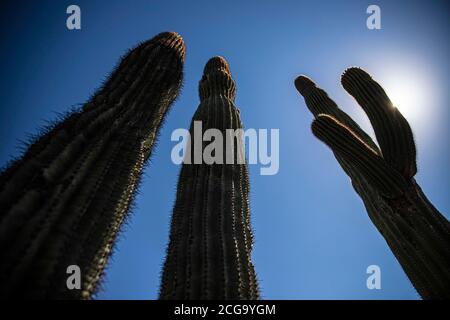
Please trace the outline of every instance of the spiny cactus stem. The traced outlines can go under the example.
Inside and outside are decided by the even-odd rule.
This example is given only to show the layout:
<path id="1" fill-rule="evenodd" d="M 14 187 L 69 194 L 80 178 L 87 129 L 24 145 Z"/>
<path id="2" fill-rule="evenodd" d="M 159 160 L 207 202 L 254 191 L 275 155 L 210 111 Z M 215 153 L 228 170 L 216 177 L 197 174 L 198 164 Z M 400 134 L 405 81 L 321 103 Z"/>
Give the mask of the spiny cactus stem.
<path id="1" fill-rule="evenodd" d="M 83 299 L 91 297 L 95 291 L 109 257 L 121 225 L 126 218 L 145 162 L 149 157 L 164 116 L 177 95 L 181 85 L 184 56 L 184 43 L 177 33 L 162 33 L 129 52 L 101 89 L 79 110 L 69 115 L 32 144 L 24 155 L 5 170 L 0 176 L 0 260 L 6 262 L 0 265 L 0 296 L 7 297 Z M 78 265 L 82 273 L 82 290 L 68 290 L 66 268 L 70 265 Z"/>
<path id="2" fill-rule="evenodd" d="M 190 164 L 184 163 L 179 177 L 177 197 L 172 218 L 170 240 L 161 280 L 160 299 L 255 299 L 259 297 L 256 278 L 250 256 L 252 245 L 248 205 L 248 178 L 246 166 L 242 164 Z M 222 57 L 215 57 L 206 64 L 199 86 L 199 94 L 201 102 L 192 120 L 190 131 L 193 137 L 194 121 L 202 121 L 202 130 L 213 128 L 225 133 L 227 129 L 237 129 L 242 128 L 238 109 L 234 106 L 235 88 L 228 65 Z M 237 155 L 241 152 L 235 143 L 235 150 L 232 150 L 235 163 Z M 196 146 L 190 144 L 191 154 L 196 151 Z M 207 146 L 203 143 L 200 152 Z M 232 151 L 227 149 L 224 153 Z"/>

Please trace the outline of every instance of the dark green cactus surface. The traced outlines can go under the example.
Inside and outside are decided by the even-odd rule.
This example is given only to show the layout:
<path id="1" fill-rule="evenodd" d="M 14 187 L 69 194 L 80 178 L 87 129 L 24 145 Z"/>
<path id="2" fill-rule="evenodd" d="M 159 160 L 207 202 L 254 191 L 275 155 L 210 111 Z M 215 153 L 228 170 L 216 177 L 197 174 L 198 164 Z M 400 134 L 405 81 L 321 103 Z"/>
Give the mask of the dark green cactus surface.
<path id="1" fill-rule="evenodd" d="M 257 299 L 259 295 L 257 280 L 251 260 L 251 254 L 253 238 L 250 223 L 249 200 L 249 179 L 245 161 L 239 162 L 243 149 L 237 138 L 233 138 L 235 143 L 233 148 L 226 149 L 222 155 L 223 164 L 213 163 L 190 164 L 184 163 L 179 177 L 176 202 L 174 207 L 171 225 L 170 239 L 163 271 L 160 292 L 160 299 Z M 242 128 L 239 110 L 234 106 L 235 92 L 235 84 L 231 76 L 227 62 L 221 57 L 214 57 L 208 61 L 204 69 L 204 73 L 199 85 L 199 91 L 201 103 L 193 117 L 190 132 L 193 138 L 194 121 L 201 121 L 203 133 L 208 129 L 214 128 L 226 135 L 226 129 L 237 129 Z M 209 143 L 204 143 L 200 146 L 190 143 L 192 161 L 195 150 L 202 152 Z M 233 159 L 234 164 L 226 161 L 227 154 Z"/>
<path id="2" fill-rule="evenodd" d="M 360 68 L 350 68 L 342 75 L 342 85 L 356 100 L 367 114 L 374 129 L 379 147 L 372 140 L 358 125 L 333 102 L 323 90 L 317 87 L 309 78 L 301 76 L 296 79 L 295 84 L 315 118 L 312 125 L 313 134 L 329 146 L 340 164 L 350 178 L 354 188 L 363 200 L 370 218 L 383 236 L 415 288 L 424 299 L 450 299 L 450 223 L 427 199 L 414 178 L 416 171 L 416 151 L 411 129 L 407 121 L 392 104 L 381 86 Z"/>
<path id="3" fill-rule="evenodd" d="M 159 129 L 170 106 L 177 96 L 181 85 L 185 47 L 182 39 L 177 33 L 162 33 L 138 46 L 127 54 L 99 91 L 79 110 L 71 113 L 31 144 L 23 156 L 5 168 L 0 177 L 0 297 L 8 297 L 72 299 L 89 298 L 95 291 L 111 252 L 118 232 L 127 214 L 139 181 L 144 164 L 150 155 Z M 81 290 L 68 290 L 66 280 L 69 276 L 66 272 L 68 265 L 79 265 L 81 272 Z"/>

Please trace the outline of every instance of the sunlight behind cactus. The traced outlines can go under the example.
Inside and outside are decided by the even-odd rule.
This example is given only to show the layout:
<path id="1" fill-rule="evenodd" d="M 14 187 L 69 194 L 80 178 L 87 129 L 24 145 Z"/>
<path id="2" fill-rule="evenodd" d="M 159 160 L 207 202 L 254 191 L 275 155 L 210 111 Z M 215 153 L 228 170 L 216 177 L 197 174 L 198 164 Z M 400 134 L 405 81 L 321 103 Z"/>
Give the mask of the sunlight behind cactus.
<path id="1" fill-rule="evenodd" d="M 358 68 L 350 68 L 342 75 L 342 85 L 355 99 L 366 113 L 374 129 L 379 148 L 362 129 L 329 98 L 325 91 L 319 88 L 307 77 L 301 76 L 296 79 L 295 85 L 304 98 L 307 106 L 315 117 L 312 126 L 313 134 L 329 146 L 340 164 L 351 179 L 353 186 L 364 202 L 370 218 L 383 236 L 419 294 L 425 299 L 439 299 L 450 298 L 450 223 L 427 199 L 414 178 L 417 171 L 415 144 L 410 126 L 398 109 L 394 107 L 381 86 L 364 71 Z"/>

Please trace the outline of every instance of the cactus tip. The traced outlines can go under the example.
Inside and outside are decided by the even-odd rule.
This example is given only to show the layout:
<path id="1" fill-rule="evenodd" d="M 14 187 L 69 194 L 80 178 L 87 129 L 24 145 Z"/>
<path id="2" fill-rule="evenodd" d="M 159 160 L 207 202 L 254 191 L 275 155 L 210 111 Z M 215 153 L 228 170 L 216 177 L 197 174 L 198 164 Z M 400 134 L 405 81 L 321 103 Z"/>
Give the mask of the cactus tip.
<path id="1" fill-rule="evenodd" d="M 301 75 L 297 77 L 294 82 L 295 86 L 299 92 L 299 93 L 303 95 L 305 91 L 308 87 L 314 87 L 316 86 L 314 82 L 309 78 L 307 76 Z"/>
<path id="2" fill-rule="evenodd" d="M 341 77 L 341 83 L 344 88 L 346 88 L 353 80 L 354 82 L 356 78 L 365 79 L 371 79 L 371 76 L 365 71 L 362 68 L 354 66 L 346 69 L 343 73 Z"/>
<path id="3" fill-rule="evenodd" d="M 183 39 L 179 33 L 175 32 L 161 32 L 152 39 L 153 40 L 158 42 L 163 45 L 173 49 L 177 52 L 184 62 L 186 47 L 185 49 L 185 44 Z"/>
<path id="4" fill-rule="evenodd" d="M 218 70 L 226 73 L 231 74 L 231 72 L 228 63 L 224 57 L 220 56 L 215 56 L 208 60 L 208 61 L 205 66 L 204 70 L 204 74 L 212 73 L 213 72 Z"/>

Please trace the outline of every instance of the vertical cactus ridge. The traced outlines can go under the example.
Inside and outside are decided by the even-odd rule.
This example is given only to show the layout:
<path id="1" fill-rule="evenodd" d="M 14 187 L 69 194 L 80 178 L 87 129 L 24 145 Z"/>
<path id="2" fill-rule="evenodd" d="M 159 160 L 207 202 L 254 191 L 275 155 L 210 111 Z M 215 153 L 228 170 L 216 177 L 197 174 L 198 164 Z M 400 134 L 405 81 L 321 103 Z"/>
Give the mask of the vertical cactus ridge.
<path id="1" fill-rule="evenodd" d="M 400 113 L 391 103 L 381 86 L 377 83 L 364 71 L 358 68 L 350 68 L 343 74 L 342 83 L 344 87 L 356 100 L 366 112 L 373 126 L 380 148 L 359 127 L 351 118 L 338 108 L 330 98 L 307 77 L 301 76 L 296 79 L 295 85 L 304 98 L 307 106 L 315 117 L 312 126 L 313 134 L 330 147 L 339 163 L 351 179 L 353 187 L 362 199 L 371 220 L 385 239 L 391 250 L 399 262 L 415 288 L 424 299 L 450 299 L 450 223 L 428 200 L 413 177 L 416 171 L 414 140 L 409 125 Z"/>
<path id="2" fill-rule="evenodd" d="M 74 111 L 33 142 L 25 153 L 3 171 L 0 177 L 0 276 L 0 297 L 51 298 L 90 298 L 95 291 L 109 257 L 120 226 L 126 218 L 146 160 L 150 157 L 158 131 L 170 106 L 178 94 L 181 84 L 185 50 L 182 38 L 177 33 L 167 32 L 158 35 L 152 39 L 141 44 L 127 53 L 105 83 L 80 110 Z M 66 268 L 70 265 L 77 265 L 81 268 L 82 290 L 68 290 L 66 286 Z"/>
<path id="3" fill-rule="evenodd" d="M 222 163 L 183 164 L 178 181 L 177 195 L 172 217 L 169 244 L 161 278 L 160 299 L 259 299 L 258 285 L 251 257 L 253 236 L 251 232 L 249 204 L 249 180 L 246 164 L 239 164 L 237 160 L 242 144 L 238 143 L 239 138 L 234 137 L 234 150 L 225 149 L 222 155 Z M 191 137 L 194 137 L 194 121 L 201 121 L 203 133 L 209 129 L 217 129 L 226 137 L 226 129 L 242 129 L 242 124 L 238 109 L 234 106 L 235 86 L 228 64 L 223 57 L 213 57 L 207 62 L 199 86 L 200 104 L 193 117 L 190 129 Z M 227 152 L 232 152 L 234 163 L 226 164 Z M 189 142 L 188 146 L 193 154 L 197 148 Z M 205 151 L 207 143 L 203 142 L 200 151 Z"/>

